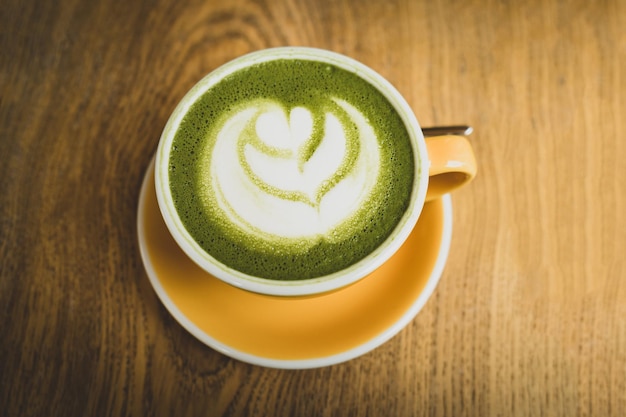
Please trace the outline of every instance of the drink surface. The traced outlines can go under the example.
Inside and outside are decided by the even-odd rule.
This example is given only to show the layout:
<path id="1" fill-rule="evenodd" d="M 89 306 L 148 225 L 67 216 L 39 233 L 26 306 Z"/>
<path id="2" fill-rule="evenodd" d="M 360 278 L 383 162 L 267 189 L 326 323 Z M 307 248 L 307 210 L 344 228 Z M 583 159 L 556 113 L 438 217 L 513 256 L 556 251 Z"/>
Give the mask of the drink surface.
<path id="1" fill-rule="evenodd" d="M 390 103 L 376 88 L 353 73 L 326 63 L 301 59 L 282 59 L 254 64 L 232 73 L 211 87 L 192 105 L 180 124 L 173 140 L 169 162 L 170 187 L 176 209 L 185 227 L 201 247 L 215 259 L 229 267 L 253 276 L 278 280 L 300 280 L 328 275 L 354 264 L 378 248 L 394 230 L 409 204 L 415 171 L 413 153 L 409 136 L 400 117 Z"/>

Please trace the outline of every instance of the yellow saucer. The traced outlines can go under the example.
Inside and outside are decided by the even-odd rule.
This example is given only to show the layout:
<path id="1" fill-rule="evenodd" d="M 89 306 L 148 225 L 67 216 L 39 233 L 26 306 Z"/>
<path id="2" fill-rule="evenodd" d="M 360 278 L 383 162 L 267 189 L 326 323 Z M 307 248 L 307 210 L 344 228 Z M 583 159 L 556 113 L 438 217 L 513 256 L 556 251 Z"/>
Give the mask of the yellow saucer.
<path id="1" fill-rule="evenodd" d="M 201 269 L 181 251 L 169 233 L 162 218 L 157 204 L 154 183 L 154 164 L 152 163 L 145 176 L 141 191 L 138 212 L 138 236 L 142 259 L 152 286 L 163 304 L 180 324 L 202 342 L 221 353 L 248 363 L 277 368 L 300 369 L 336 364 L 359 356 L 377 347 L 392 337 L 408 324 L 424 305 L 436 286 L 447 258 L 452 228 L 452 208 L 449 196 L 426 204 L 415 229 L 406 242 L 392 258 L 372 274 L 349 287 L 330 293 L 308 297 L 288 298 L 263 295 L 247 292 L 224 283 Z"/>

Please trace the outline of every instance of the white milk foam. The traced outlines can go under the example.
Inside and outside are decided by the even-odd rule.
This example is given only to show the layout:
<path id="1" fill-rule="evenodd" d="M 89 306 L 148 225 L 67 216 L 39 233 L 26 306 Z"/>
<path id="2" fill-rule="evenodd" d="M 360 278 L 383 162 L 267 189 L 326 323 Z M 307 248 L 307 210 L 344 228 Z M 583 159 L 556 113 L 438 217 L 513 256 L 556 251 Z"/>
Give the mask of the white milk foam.
<path id="1" fill-rule="evenodd" d="M 206 196 L 205 204 L 218 205 L 230 222 L 249 234 L 261 236 L 266 239 L 296 238 L 313 239 L 322 236 L 332 241 L 338 226 L 349 224 L 354 214 L 369 198 L 379 176 L 380 154 L 379 146 L 374 130 L 360 112 L 347 102 L 335 98 L 335 103 L 343 109 L 358 129 L 358 155 L 354 163 L 346 165 L 349 149 L 349 139 L 339 117 L 328 111 L 324 116 L 324 136 L 312 155 L 304 162 L 300 156 L 303 148 L 313 135 L 313 115 L 307 108 L 299 107 L 286 111 L 279 104 L 264 100 L 240 107 L 223 124 L 217 133 L 214 147 L 203 155 L 209 163 L 203 164 L 201 174 L 212 188 L 215 201 Z M 244 139 L 252 133 L 261 141 L 254 142 Z"/>

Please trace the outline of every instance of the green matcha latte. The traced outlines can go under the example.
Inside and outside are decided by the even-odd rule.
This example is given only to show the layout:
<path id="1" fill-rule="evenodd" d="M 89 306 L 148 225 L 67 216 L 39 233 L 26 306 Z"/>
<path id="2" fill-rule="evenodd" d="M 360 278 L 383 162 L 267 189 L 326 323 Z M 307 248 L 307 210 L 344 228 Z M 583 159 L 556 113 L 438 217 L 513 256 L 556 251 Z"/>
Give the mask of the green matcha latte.
<path id="1" fill-rule="evenodd" d="M 230 268 L 252 276 L 276 280 L 301 280 L 329 275 L 354 264 L 378 248 L 394 231 L 410 203 L 416 169 L 410 137 L 400 116 L 386 98 L 372 85 L 350 71 L 322 62 L 298 58 L 286 58 L 256 63 L 231 73 L 213 85 L 191 105 L 178 126 L 168 156 L 169 186 L 176 211 L 184 226 L 195 242 L 214 259 Z"/>

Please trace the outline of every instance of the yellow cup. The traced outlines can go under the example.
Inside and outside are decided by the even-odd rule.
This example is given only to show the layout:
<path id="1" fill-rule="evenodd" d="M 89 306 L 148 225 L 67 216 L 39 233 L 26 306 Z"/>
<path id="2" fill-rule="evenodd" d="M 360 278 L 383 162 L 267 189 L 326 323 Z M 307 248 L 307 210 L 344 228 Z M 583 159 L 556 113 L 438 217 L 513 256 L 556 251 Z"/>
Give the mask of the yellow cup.
<path id="1" fill-rule="evenodd" d="M 204 270 L 227 283 L 239 288 L 263 294 L 283 296 L 298 296 L 318 294 L 339 289 L 362 279 L 386 262 L 400 247 L 409 236 L 417 222 L 425 202 L 438 198 L 468 183 L 476 175 L 476 163 L 470 143 L 462 136 L 448 135 L 424 138 L 423 132 L 409 105 L 396 89 L 380 75 L 368 67 L 348 57 L 331 52 L 312 48 L 288 47 L 263 50 L 238 58 L 210 73 L 191 89 L 174 111 L 163 132 L 156 155 L 155 180 L 157 199 L 166 224 L 172 235 L 183 251 Z M 176 133 L 186 114 L 195 102 L 208 90 L 236 71 L 263 63 L 282 59 L 296 59 L 313 61 L 329 65 L 355 74 L 378 90 L 393 107 L 407 131 L 413 158 L 413 180 L 406 208 L 394 228 L 387 236 L 384 241 L 361 259 L 346 267 L 325 275 L 321 274 L 310 279 L 280 280 L 257 276 L 228 265 L 217 259 L 197 241 L 187 229 L 178 212 L 170 187 L 170 158 Z M 272 223 L 291 224 L 283 220 L 293 213 L 287 213 Z M 275 210 L 264 207 L 256 212 L 274 214 Z M 217 204 L 212 204 L 211 208 L 226 204 L 216 198 Z M 231 224 L 246 224 L 237 217 Z M 203 185 L 203 189 L 216 182 L 212 179 Z M 258 207 L 251 203 L 245 207 Z M 354 203 L 349 207 L 356 207 L 359 203 Z M 294 255 L 290 261 L 298 260 Z M 246 196 L 250 194 L 242 191 Z"/>

